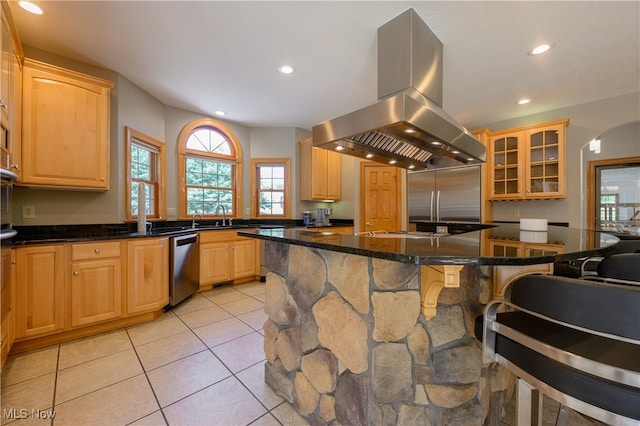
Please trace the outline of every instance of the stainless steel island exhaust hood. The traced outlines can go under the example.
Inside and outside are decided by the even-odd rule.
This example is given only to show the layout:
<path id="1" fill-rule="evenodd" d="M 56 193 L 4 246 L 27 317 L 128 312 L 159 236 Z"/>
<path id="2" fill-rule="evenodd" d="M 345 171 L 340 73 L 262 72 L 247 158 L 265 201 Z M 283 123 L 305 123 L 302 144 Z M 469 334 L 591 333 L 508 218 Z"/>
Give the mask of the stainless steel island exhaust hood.
<path id="1" fill-rule="evenodd" d="M 440 41 L 412 8 L 378 28 L 378 103 L 312 127 L 313 145 L 320 148 L 336 150 L 346 154 L 416 170 L 466 164 L 476 164 L 486 161 L 486 151 L 484 146 L 442 109 L 443 85 L 442 81 L 443 59 L 443 47 Z"/>

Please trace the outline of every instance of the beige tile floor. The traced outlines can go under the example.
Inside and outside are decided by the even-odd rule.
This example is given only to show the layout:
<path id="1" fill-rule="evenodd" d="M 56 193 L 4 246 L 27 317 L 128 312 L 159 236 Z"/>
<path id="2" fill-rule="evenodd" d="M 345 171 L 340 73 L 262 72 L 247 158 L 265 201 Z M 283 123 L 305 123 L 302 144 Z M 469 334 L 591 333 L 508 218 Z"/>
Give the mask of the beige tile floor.
<path id="1" fill-rule="evenodd" d="M 264 284 L 255 282 L 233 286 L 223 286 L 195 295 L 155 321 L 10 357 L 1 373 L 1 424 L 12 423 L 17 426 L 42 425 L 114 426 L 119 425 L 217 425 L 223 426 L 262 425 L 307 425 L 284 400 L 273 393 L 264 383 L 264 358 L 262 329 L 266 316 L 263 310 Z M 558 405 L 545 398 L 544 425 L 553 425 Z M 602 424 L 572 412 L 569 426 L 594 426 Z M 515 401 L 511 401 L 501 426 L 515 425 Z"/>
<path id="2" fill-rule="evenodd" d="M 264 384 L 264 358 L 262 328 L 266 318 L 263 308 L 264 298 L 264 284 L 253 282 L 234 286 L 223 286 L 195 295 L 155 321 L 10 357 L 2 370 L 1 381 L 1 424 L 30 425 L 229 425 L 299 425 L 307 423 Z"/>

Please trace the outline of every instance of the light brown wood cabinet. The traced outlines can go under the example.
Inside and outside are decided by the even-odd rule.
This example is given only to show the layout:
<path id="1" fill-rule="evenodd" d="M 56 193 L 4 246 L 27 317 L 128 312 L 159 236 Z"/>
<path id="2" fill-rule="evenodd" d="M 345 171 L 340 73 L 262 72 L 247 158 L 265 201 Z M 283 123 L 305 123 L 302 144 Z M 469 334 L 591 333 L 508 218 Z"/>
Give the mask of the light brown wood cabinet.
<path id="1" fill-rule="evenodd" d="M 64 245 L 50 245 L 46 246 L 21 247 L 16 249 L 16 282 L 20 284 L 16 286 L 16 339 L 37 336 L 56 332 L 65 329 L 65 272 L 66 264 L 65 249 Z"/>
<path id="2" fill-rule="evenodd" d="M 556 255 L 564 252 L 565 249 L 564 244 L 556 243 L 531 243 L 498 238 L 489 238 L 488 250 L 487 255 L 497 257 L 518 257 L 547 256 Z"/>
<path id="3" fill-rule="evenodd" d="M 203 242 L 201 237 L 199 250 L 200 258 L 200 275 L 199 282 L 201 287 L 216 283 L 228 281 L 232 280 L 231 269 L 231 260 L 229 242 Z"/>
<path id="4" fill-rule="evenodd" d="M 246 238 L 242 240 L 233 241 L 231 247 L 233 258 L 233 279 L 238 279 L 250 277 L 254 277 L 257 275 L 256 264 L 260 258 L 257 255 L 257 240 Z"/>
<path id="5" fill-rule="evenodd" d="M 109 123 L 111 82 L 105 80 L 40 62 L 26 59 L 24 63 L 23 83 L 22 162 L 21 183 L 26 186 L 75 189 L 109 190 Z"/>
<path id="6" fill-rule="evenodd" d="M 300 200 L 305 201 L 313 200 L 318 201 L 326 200 L 331 201 L 340 200 L 341 196 L 341 154 L 333 151 L 313 147 L 311 138 L 299 141 L 300 149 Z"/>
<path id="7" fill-rule="evenodd" d="M 145 238 L 127 240 L 127 281 L 126 314 L 134 314 L 161 309 L 168 304 L 169 300 L 169 243 L 168 238 Z"/>
<path id="8" fill-rule="evenodd" d="M 494 201 L 505 200 L 558 199 L 566 197 L 566 168 L 565 147 L 567 119 L 523 127 L 491 132 L 489 138 L 488 160 L 487 164 L 490 171 L 489 178 L 489 198 Z"/>
<path id="9" fill-rule="evenodd" d="M 71 327 L 83 326 L 94 323 L 119 318 L 122 314 L 122 285 L 121 242 L 93 242 L 80 244 L 71 244 L 71 283 L 70 287 L 71 307 Z"/>
<path id="10" fill-rule="evenodd" d="M 0 368 L 4 365 L 9 351 L 15 340 L 15 311 L 16 271 L 15 251 L 8 247 L 2 247 L 1 255 L 1 263 L 3 278 L 0 299 L 2 319 L 0 329 Z"/>
<path id="11" fill-rule="evenodd" d="M 220 230 L 222 231 L 203 231 L 199 233 L 200 275 L 200 289 L 210 285 L 234 280 L 253 279 L 259 276 L 259 241 L 255 239 L 239 236 L 235 230 L 231 231 Z"/>
<path id="12" fill-rule="evenodd" d="M 23 53 L 18 34 L 15 28 L 8 2 L 2 1 L 0 13 L 1 17 L 0 42 L 1 49 L 0 56 L 0 150 L 3 157 L 7 157 L 10 170 L 20 176 L 21 106 L 22 63 Z"/>
<path id="13" fill-rule="evenodd" d="M 15 248 L 16 293 L 15 298 L 15 341 L 20 350 L 27 350 L 68 338 L 88 335 L 151 319 L 169 302 L 168 238 L 164 237 L 33 246 Z M 11 333 L 3 323 L 3 333 Z M 10 351 L 10 344 L 1 350 Z"/>

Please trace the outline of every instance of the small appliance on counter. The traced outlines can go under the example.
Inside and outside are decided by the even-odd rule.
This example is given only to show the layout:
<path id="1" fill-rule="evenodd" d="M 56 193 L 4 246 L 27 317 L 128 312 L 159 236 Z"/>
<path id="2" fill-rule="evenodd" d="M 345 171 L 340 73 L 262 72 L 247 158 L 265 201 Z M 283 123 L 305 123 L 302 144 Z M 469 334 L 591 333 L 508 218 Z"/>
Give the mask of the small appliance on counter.
<path id="1" fill-rule="evenodd" d="M 315 209 L 315 220 L 314 225 L 317 226 L 329 226 L 329 217 L 332 213 L 332 209 L 330 208 L 322 208 L 318 209 Z"/>

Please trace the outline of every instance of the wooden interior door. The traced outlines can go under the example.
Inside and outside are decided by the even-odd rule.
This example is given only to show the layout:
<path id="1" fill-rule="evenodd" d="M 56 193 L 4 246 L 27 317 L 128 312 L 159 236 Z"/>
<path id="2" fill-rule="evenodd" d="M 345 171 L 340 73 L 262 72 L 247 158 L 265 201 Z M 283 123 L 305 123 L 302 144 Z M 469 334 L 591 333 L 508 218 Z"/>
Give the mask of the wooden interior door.
<path id="1" fill-rule="evenodd" d="M 397 167 L 388 166 L 373 162 L 362 162 L 360 166 L 360 231 L 370 231 L 385 230 L 390 231 L 399 230 L 402 225 L 400 196 L 401 192 L 400 171 Z"/>

